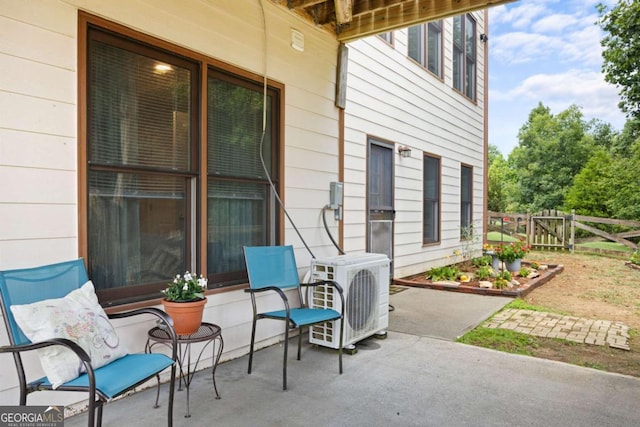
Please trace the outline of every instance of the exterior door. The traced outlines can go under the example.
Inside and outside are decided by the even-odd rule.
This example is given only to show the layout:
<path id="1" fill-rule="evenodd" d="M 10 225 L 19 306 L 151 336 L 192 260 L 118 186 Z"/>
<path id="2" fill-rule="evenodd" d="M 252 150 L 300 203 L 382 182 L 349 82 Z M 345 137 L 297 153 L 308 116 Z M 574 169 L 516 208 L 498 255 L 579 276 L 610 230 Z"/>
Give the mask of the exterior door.
<path id="1" fill-rule="evenodd" d="M 391 262 L 389 275 L 393 276 L 393 223 L 395 214 L 394 205 L 394 161 L 393 154 L 395 145 L 369 137 L 368 142 L 367 200 L 367 252 L 386 254 Z"/>

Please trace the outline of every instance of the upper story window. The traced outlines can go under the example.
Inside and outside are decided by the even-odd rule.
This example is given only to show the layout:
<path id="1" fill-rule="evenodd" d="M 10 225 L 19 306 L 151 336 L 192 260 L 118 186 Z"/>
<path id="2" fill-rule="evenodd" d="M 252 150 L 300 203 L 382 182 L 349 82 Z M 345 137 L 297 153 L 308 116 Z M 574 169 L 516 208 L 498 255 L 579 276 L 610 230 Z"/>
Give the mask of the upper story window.
<path id="1" fill-rule="evenodd" d="M 413 26 L 408 28 L 408 56 L 415 60 L 417 62 L 426 67 L 426 56 L 425 33 L 425 24 Z"/>
<path id="2" fill-rule="evenodd" d="M 469 14 L 453 17 L 453 87 L 472 100 L 476 101 L 476 22 Z"/>
<path id="3" fill-rule="evenodd" d="M 460 217 L 461 239 L 469 235 L 470 228 L 473 220 L 472 215 L 472 187 L 473 167 L 466 165 L 461 165 L 460 196 Z M 467 229 L 467 233 L 463 231 Z"/>
<path id="4" fill-rule="evenodd" d="M 378 38 L 379 37 L 387 42 L 387 43 L 392 45 L 394 41 L 393 32 L 390 31 L 388 32 L 378 34 Z"/>
<path id="5" fill-rule="evenodd" d="M 427 69 L 441 79 L 443 76 L 443 69 L 442 65 L 443 49 L 442 51 L 443 41 L 442 20 L 427 23 Z"/>
<path id="6" fill-rule="evenodd" d="M 426 154 L 425 153 L 423 161 L 423 243 L 428 244 L 435 243 L 440 241 L 440 194 L 441 158 Z"/>
<path id="7" fill-rule="evenodd" d="M 87 259 L 90 274 L 102 303 L 113 304 L 160 297 L 159 291 L 176 275 L 187 270 L 207 274 L 211 288 L 246 280 L 242 245 L 269 245 L 278 241 L 280 225 L 265 167 L 277 189 L 281 181 L 279 160 L 280 132 L 280 89 L 269 86 L 266 95 L 267 129 L 262 142 L 263 85 L 261 80 L 255 81 L 236 75 L 231 67 L 221 71 L 201 59 L 190 59 L 190 52 L 158 41 L 158 47 L 151 40 L 123 27 L 81 14 L 81 44 L 86 43 L 86 49 L 80 49 L 80 70 L 86 77 L 80 90 L 81 127 L 79 157 L 85 160 L 79 169 L 80 195 L 80 254 Z M 206 83 L 202 82 L 201 73 L 208 73 Z M 260 157 L 264 158 L 265 168 L 261 166 Z M 205 116 L 207 126 L 201 126 Z"/>

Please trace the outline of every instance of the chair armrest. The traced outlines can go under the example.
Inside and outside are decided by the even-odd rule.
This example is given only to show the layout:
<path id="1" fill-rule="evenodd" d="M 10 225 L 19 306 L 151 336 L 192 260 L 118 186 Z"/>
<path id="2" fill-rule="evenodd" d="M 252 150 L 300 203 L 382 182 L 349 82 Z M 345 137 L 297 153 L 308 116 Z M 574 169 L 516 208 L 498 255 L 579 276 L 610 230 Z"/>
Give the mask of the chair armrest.
<path id="1" fill-rule="evenodd" d="M 266 286 L 268 287 L 256 288 L 257 289 L 249 288 L 244 290 L 245 293 L 250 293 L 253 299 L 255 293 L 270 291 L 276 292 L 280 296 L 283 301 L 285 309 L 288 314 L 290 312 L 290 308 L 287 296 L 285 294 L 282 289 L 276 286 Z M 255 299 L 254 302 L 254 310 L 255 308 Z"/>
<path id="2" fill-rule="evenodd" d="M 276 286 L 266 286 L 268 287 L 264 287 L 255 289 L 250 288 L 244 289 L 245 294 L 246 293 L 258 293 L 268 291 L 273 291 L 279 294 L 280 296 L 283 300 L 288 302 L 288 299 L 282 289 Z"/>
<path id="3" fill-rule="evenodd" d="M 0 353 L 19 353 L 38 349 L 55 345 L 61 345 L 68 348 L 74 352 L 85 365 L 90 364 L 91 360 L 90 357 L 83 348 L 76 343 L 66 338 L 53 338 L 33 343 L 16 345 L 0 346 Z"/>
<path id="4" fill-rule="evenodd" d="M 108 314 L 108 317 L 111 319 L 132 317 L 137 315 L 150 314 L 157 317 L 167 326 L 167 330 L 171 338 L 172 358 L 175 362 L 177 359 L 177 335 L 173 326 L 173 321 L 169 315 L 164 311 L 154 307 L 145 307 L 127 311 Z"/>
<path id="5" fill-rule="evenodd" d="M 322 280 L 314 282 L 306 283 L 301 283 L 299 286 L 309 288 L 315 287 L 321 285 L 328 285 L 336 289 L 340 297 L 341 303 L 341 309 L 340 313 L 343 314 L 345 313 L 345 302 L 343 293 L 343 289 L 340 284 L 332 280 Z M 308 291 L 306 296 L 308 301 L 309 296 Z"/>

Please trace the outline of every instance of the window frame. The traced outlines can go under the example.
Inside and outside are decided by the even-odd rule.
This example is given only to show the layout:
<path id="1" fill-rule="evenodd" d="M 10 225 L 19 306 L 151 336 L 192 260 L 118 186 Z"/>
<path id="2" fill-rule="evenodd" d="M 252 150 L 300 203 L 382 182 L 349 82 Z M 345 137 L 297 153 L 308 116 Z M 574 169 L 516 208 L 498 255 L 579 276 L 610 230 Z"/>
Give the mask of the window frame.
<path id="1" fill-rule="evenodd" d="M 427 24 L 426 35 L 426 67 L 428 71 L 441 80 L 444 78 L 443 68 L 444 56 L 444 51 L 443 49 L 444 41 L 443 20 L 439 20 L 435 21 L 432 21 Z M 437 30 L 437 37 L 438 42 L 436 52 L 437 63 L 434 68 L 437 70 L 433 71 L 430 66 L 430 53 L 432 49 L 430 35 L 432 30 Z"/>
<path id="2" fill-rule="evenodd" d="M 472 227 L 473 223 L 473 166 L 462 163 L 460 170 L 460 219 L 461 239 L 465 238 L 462 230 L 466 228 Z M 468 171 L 467 176 L 468 181 L 466 186 L 468 195 L 468 199 L 466 198 L 464 193 L 465 183 L 464 184 L 465 176 L 464 171 Z M 465 211 L 467 211 L 468 220 L 465 224 Z"/>
<path id="3" fill-rule="evenodd" d="M 427 24 L 419 24 L 408 28 L 407 29 L 407 55 L 410 59 L 419 64 L 425 69 L 427 66 Z M 416 50 L 418 54 L 418 58 L 411 55 L 412 43 L 417 43 Z M 411 31 L 417 31 L 417 34 Z"/>
<path id="4" fill-rule="evenodd" d="M 230 183 L 239 183 L 261 185 L 265 188 L 266 227 L 265 232 L 266 240 L 272 244 L 280 240 L 282 221 L 278 219 L 278 210 L 277 201 L 271 192 L 271 185 L 278 189 L 278 193 L 282 194 L 281 182 L 282 176 L 271 176 L 270 180 L 266 178 L 259 179 L 254 177 L 247 177 L 231 175 L 225 175 L 210 171 L 207 157 L 205 173 L 207 183 L 214 181 Z M 273 125 L 278 123 L 282 124 L 279 119 L 282 113 L 278 105 L 282 105 L 281 92 L 268 84 L 267 89 L 267 99 L 270 99 L 271 114 L 273 115 L 271 130 L 268 136 L 272 142 L 269 167 L 271 171 L 282 171 L 282 158 L 277 154 L 283 151 L 279 148 L 278 127 Z M 221 68 L 209 66 L 207 70 L 207 78 L 215 78 L 245 89 L 260 91 L 261 95 L 263 90 L 262 81 L 251 80 Z M 247 278 L 246 271 L 239 275 L 239 271 L 226 272 L 217 274 L 213 273 L 208 268 L 210 287 L 220 288 L 234 284 Z M 208 226 L 203 236 L 208 246 Z M 204 202 L 208 204 L 208 194 Z"/>
<path id="5" fill-rule="evenodd" d="M 88 262 L 89 246 L 88 220 L 89 216 L 89 188 L 88 177 L 92 166 L 89 162 L 88 122 L 89 118 L 88 87 L 89 30 L 94 29 L 172 58 L 181 58 L 199 64 L 199 72 L 194 78 L 198 94 L 198 108 L 193 114 L 191 126 L 193 133 L 191 170 L 179 174 L 190 176 L 196 184 L 189 186 L 189 202 L 192 212 L 186 219 L 186 249 L 185 262 L 191 269 L 208 276 L 207 261 L 207 112 L 206 102 L 208 69 L 213 68 L 262 87 L 264 77 L 190 50 L 79 10 L 78 16 L 78 169 L 78 254 Z M 266 79 L 267 88 L 278 93 L 278 104 L 274 111 L 271 123 L 273 148 L 272 161 L 275 165 L 273 181 L 280 198 L 284 201 L 284 95 L 284 84 Z M 161 297 L 160 290 L 166 287 L 166 280 L 160 280 L 156 283 L 121 287 L 122 293 L 113 294 L 96 291 L 104 306 L 113 306 L 132 303 L 139 305 L 153 304 Z M 267 219 L 269 226 L 269 244 L 282 244 L 284 215 L 276 209 Z M 223 286 L 226 291 L 246 287 L 246 273 L 241 277 L 220 284 L 210 280 L 209 290 Z M 107 166 L 100 165 L 94 167 L 103 169 Z M 159 173 L 151 168 L 148 173 Z M 269 190 L 269 198 L 274 195 Z"/>
<path id="6" fill-rule="evenodd" d="M 439 244 L 441 241 L 441 221 L 442 199 L 442 157 L 425 152 L 423 155 L 423 180 L 422 191 L 423 199 L 422 204 L 423 208 L 422 217 L 422 236 L 423 246 Z M 436 162 L 436 167 L 435 182 L 434 186 L 435 190 L 435 197 L 427 197 L 426 190 L 426 183 L 428 168 L 428 162 Z M 427 221 L 427 205 L 430 201 L 436 208 L 429 210 L 437 216 L 436 220 Z M 430 233 L 434 237 L 431 239 L 426 239 L 427 231 L 427 223 L 432 222 Z"/>
<path id="7" fill-rule="evenodd" d="M 477 102 L 477 52 L 478 48 L 477 37 L 477 23 L 471 14 L 457 15 L 453 18 L 452 57 L 452 85 L 455 90 L 474 102 Z M 469 25 L 472 25 L 471 37 L 467 38 L 467 30 Z M 471 40 L 472 45 L 468 47 L 468 40 Z M 472 79 L 468 78 L 470 73 L 472 74 Z M 455 23 L 460 19 L 460 25 Z"/>
<path id="8" fill-rule="evenodd" d="M 390 46 L 394 46 L 395 41 L 394 32 L 392 31 L 388 31 L 386 32 L 377 34 L 377 36 Z"/>

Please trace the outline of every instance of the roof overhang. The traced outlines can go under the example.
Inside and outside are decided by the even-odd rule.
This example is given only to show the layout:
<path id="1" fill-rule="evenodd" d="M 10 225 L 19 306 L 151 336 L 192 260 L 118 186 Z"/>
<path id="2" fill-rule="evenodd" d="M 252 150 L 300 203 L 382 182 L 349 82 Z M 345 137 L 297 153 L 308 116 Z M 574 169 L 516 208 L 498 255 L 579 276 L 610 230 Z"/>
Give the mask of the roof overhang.
<path id="1" fill-rule="evenodd" d="M 342 42 L 347 42 L 397 29 L 409 27 L 414 25 L 483 9 L 493 6 L 510 3 L 518 0 L 272 0 L 307 19 L 316 25 L 322 27 L 335 35 L 336 39 Z"/>

